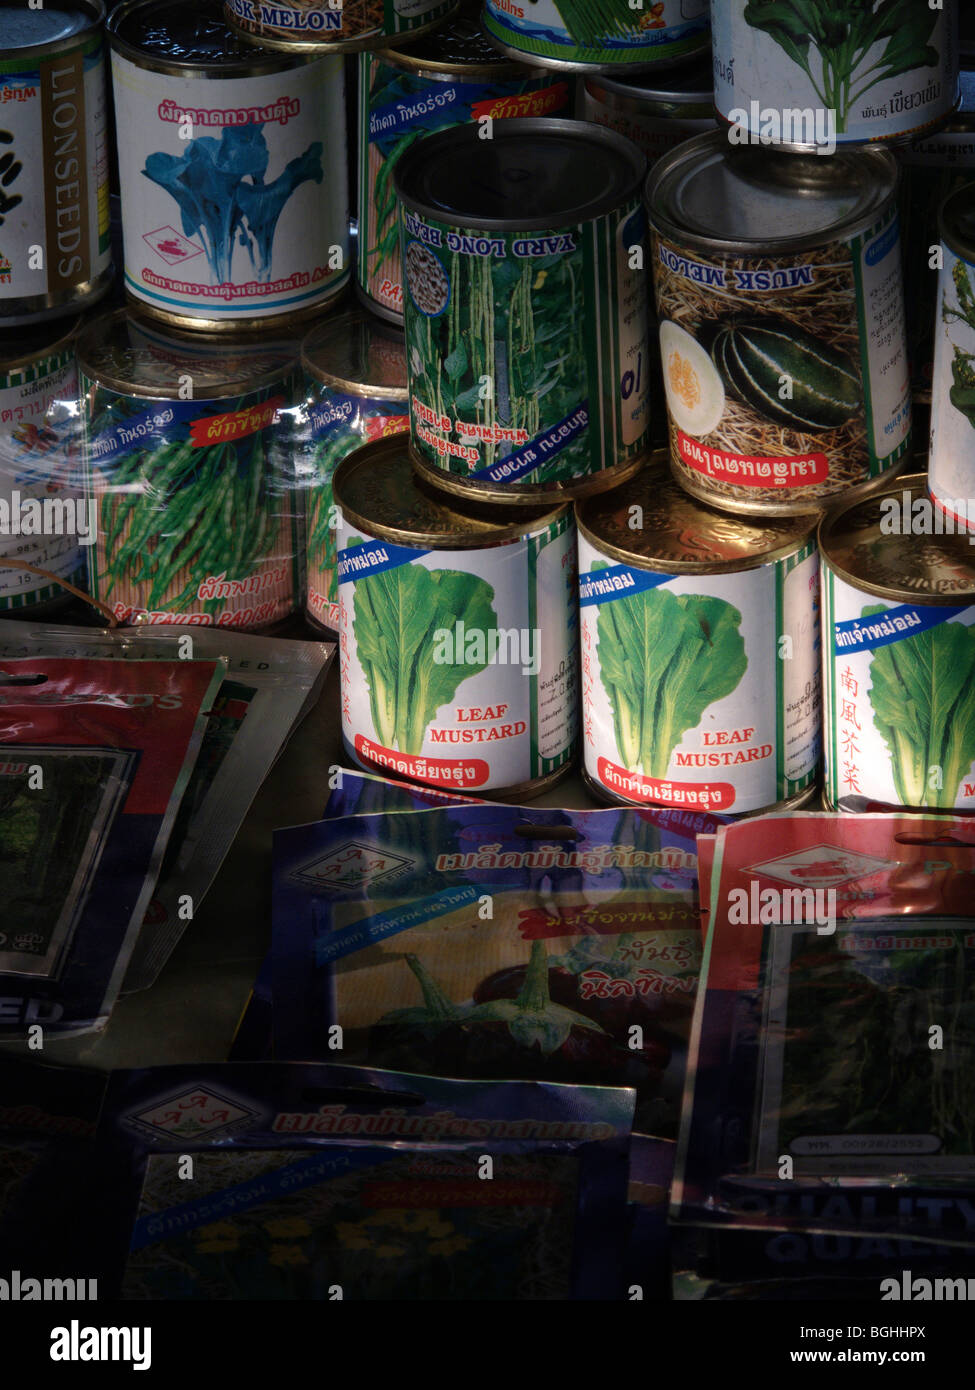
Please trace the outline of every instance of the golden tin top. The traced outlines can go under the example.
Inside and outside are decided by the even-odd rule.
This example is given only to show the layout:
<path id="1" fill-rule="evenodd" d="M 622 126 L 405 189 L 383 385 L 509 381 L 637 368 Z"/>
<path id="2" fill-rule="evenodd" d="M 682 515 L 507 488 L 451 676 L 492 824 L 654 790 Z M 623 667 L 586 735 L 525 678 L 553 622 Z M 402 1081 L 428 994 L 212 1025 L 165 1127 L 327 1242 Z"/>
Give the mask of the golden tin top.
<path id="1" fill-rule="evenodd" d="M 937 534 L 936 527 L 954 524 L 930 502 L 925 475 L 904 475 L 883 491 L 853 505 L 827 513 L 820 525 L 819 542 L 824 562 L 835 574 L 857 589 L 892 601 L 930 605 L 975 604 L 975 546 L 971 542 L 971 533 Z"/>
<path id="2" fill-rule="evenodd" d="M 435 549 L 479 549 L 516 540 L 551 523 L 569 510 L 566 502 L 557 507 L 502 507 L 462 502 L 425 484 L 413 471 L 406 436 L 394 436 L 365 445 L 347 456 L 338 466 L 333 479 L 333 496 L 346 521 L 373 537 L 401 545 Z"/>
<path id="3" fill-rule="evenodd" d="M 732 573 L 754 568 L 793 554 L 813 540 L 819 513 L 787 517 L 746 517 L 720 512 L 685 492 L 671 476 L 665 450 L 657 450 L 644 470 L 614 489 L 575 503 L 576 518 L 580 533 L 606 555 L 633 567 L 675 574 Z"/>
<path id="4" fill-rule="evenodd" d="M 229 343 L 225 336 L 210 339 L 205 335 L 168 330 L 148 329 L 124 308 L 96 319 L 82 334 L 77 345 L 80 371 L 90 380 L 119 393 L 152 399 L 214 399 L 237 396 L 281 383 L 296 367 L 296 355 L 281 346 L 259 342 Z"/>
<path id="5" fill-rule="evenodd" d="M 546 78 L 549 74 L 512 61 L 501 55 L 486 37 L 475 12 L 460 12 L 415 40 L 406 35 L 374 55 L 382 61 L 427 78 L 461 76 L 469 80 L 481 79 L 495 81 L 529 77 Z"/>
<path id="6" fill-rule="evenodd" d="M 186 77 L 231 78 L 284 70 L 309 63 L 312 59 L 300 53 L 275 52 L 244 40 L 226 22 L 219 0 L 124 0 L 109 15 L 107 30 L 112 49 L 137 66 L 160 72 Z"/>
<path id="7" fill-rule="evenodd" d="M 19 371 L 32 366 L 45 359 L 71 350 L 82 323 L 81 316 L 68 320 L 48 321 L 36 326 L 26 326 L 0 335 L 0 373 Z"/>
<path id="8" fill-rule="evenodd" d="M 309 332 L 302 343 L 301 361 L 308 375 L 347 393 L 406 402 L 408 394 L 405 336 L 403 330 L 359 309 L 351 309 L 318 325 Z"/>

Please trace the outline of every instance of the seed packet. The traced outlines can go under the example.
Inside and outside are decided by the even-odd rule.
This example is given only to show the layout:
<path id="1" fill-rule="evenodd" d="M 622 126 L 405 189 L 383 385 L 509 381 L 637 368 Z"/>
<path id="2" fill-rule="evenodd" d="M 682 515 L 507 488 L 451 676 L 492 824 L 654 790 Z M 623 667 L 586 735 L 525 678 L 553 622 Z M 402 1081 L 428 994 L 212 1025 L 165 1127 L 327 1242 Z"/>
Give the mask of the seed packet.
<path id="1" fill-rule="evenodd" d="M 665 1137 L 674 1132 L 701 949 L 693 840 L 662 826 L 654 813 L 635 809 L 580 812 L 480 804 L 453 806 L 406 815 L 350 816 L 275 833 L 273 928 L 274 1051 L 278 1059 L 332 1056 L 340 1039 L 343 1061 L 442 1075 L 636 1086 L 638 1128 Z"/>
<path id="2" fill-rule="evenodd" d="M 89 660 L 93 658 L 140 659 L 150 658 L 226 660 L 227 672 L 207 719 L 202 745 L 175 820 L 158 881 L 124 981 L 124 992 L 152 985 L 188 924 L 187 907 L 195 914 L 218 871 L 258 789 L 298 723 L 319 694 L 335 650 L 334 644 L 269 639 L 232 632 L 161 627 L 107 630 L 35 624 L 0 620 L 0 660 L 46 655 Z"/>
<path id="3" fill-rule="evenodd" d="M 0 1035 L 22 1035 L 32 1023 L 62 1034 L 103 1026 L 117 995 L 158 874 L 164 849 L 203 737 L 206 716 L 227 669 L 224 661 L 118 661 L 3 657 L 0 670 L 0 894 L 5 909 L 0 926 Z"/>
<path id="4" fill-rule="evenodd" d="M 940 1243 L 975 1241 L 975 901 L 975 835 L 969 822 L 951 818 L 877 815 L 855 818 L 809 814 L 765 818 L 718 831 L 711 922 L 702 977 L 703 996 L 695 1017 L 673 1198 L 673 1216 L 691 1223 L 819 1232 L 854 1232 Z"/>
<path id="5" fill-rule="evenodd" d="M 634 1133 L 630 1147 L 630 1169 L 628 1194 L 630 1222 L 626 1264 L 627 1297 L 631 1300 L 660 1301 L 669 1299 L 671 1286 L 670 1229 L 666 1220 L 676 1147 L 675 1142 Z"/>
<path id="6" fill-rule="evenodd" d="M 113 1074 L 101 1130 L 101 1156 L 114 1199 L 108 1219 L 108 1237 L 128 1253 L 119 1289 L 125 1299 L 583 1299 L 620 1297 L 626 1232 L 627 1146 L 633 1111 L 633 1091 L 514 1083 L 477 1084 L 346 1067 L 265 1063 L 172 1067 Z"/>

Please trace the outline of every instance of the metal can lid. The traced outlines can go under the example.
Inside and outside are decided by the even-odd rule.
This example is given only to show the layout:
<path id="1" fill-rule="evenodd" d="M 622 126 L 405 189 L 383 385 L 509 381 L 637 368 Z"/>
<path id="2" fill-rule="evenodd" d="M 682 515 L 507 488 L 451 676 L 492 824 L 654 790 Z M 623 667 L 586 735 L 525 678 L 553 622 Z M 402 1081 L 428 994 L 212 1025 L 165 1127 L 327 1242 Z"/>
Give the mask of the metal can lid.
<path id="1" fill-rule="evenodd" d="M 841 578 L 857 589 L 896 601 L 929 605 L 975 603 L 975 554 L 968 533 L 916 535 L 901 523 L 911 518 L 915 501 L 925 501 L 933 516 L 938 514 L 928 496 L 926 474 L 903 475 L 885 490 L 848 507 L 827 512 L 820 525 L 819 543 L 824 563 Z M 900 521 L 896 526 L 884 524 L 899 511 Z"/>
<path id="2" fill-rule="evenodd" d="M 603 553 L 632 567 L 675 574 L 732 573 L 759 567 L 794 553 L 813 539 L 820 513 L 789 517 L 744 517 L 718 511 L 685 492 L 670 474 L 666 450 L 656 450 L 645 469 L 616 488 L 575 503 L 578 531 Z M 640 526 L 634 530 L 631 522 L 639 516 Z"/>
<path id="3" fill-rule="evenodd" d="M 302 365 L 310 376 L 352 394 L 406 402 L 408 398 L 408 387 L 405 336 L 403 330 L 357 308 L 353 308 L 337 316 L 331 316 L 308 333 L 302 344 Z"/>
<path id="4" fill-rule="evenodd" d="M 59 48 L 65 40 L 101 24 L 105 16 L 105 8 L 100 0 L 61 0 L 52 7 L 30 8 L 21 0 L 0 0 L 0 30 L 2 34 L 4 57 L 23 50 L 39 50 L 51 45 Z"/>
<path id="5" fill-rule="evenodd" d="M 176 73 L 218 69 L 221 77 L 241 76 L 290 68 L 314 60 L 301 54 L 290 55 L 271 51 L 241 38 L 226 22 L 220 0 L 125 0 L 109 16 L 107 28 L 113 48 L 138 65 L 164 72 Z"/>
<path id="6" fill-rule="evenodd" d="M 515 508 L 463 503 L 426 485 L 414 472 L 410 459 L 407 436 L 399 435 L 369 443 L 349 454 L 339 465 L 333 477 L 333 496 L 345 519 L 371 536 L 405 546 L 438 549 L 480 549 L 516 540 L 564 515 L 570 506 Z"/>
<path id="7" fill-rule="evenodd" d="M 941 207 L 939 220 L 941 240 L 953 253 L 970 262 L 975 262 L 975 184 L 965 183 L 947 197 Z"/>
<path id="8" fill-rule="evenodd" d="M 646 196 L 650 219 L 656 230 L 700 249 L 716 251 L 741 250 L 759 254 L 806 249 L 849 236 L 874 224 L 895 196 L 898 178 L 897 160 L 889 151 L 879 148 L 839 149 L 830 157 L 794 153 L 760 146 L 732 146 L 726 131 L 704 133 L 679 145 L 655 165 L 647 181 Z"/>
<path id="9" fill-rule="evenodd" d="M 617 208 L 638 193 L 647 162 L 636 145 L 603 125 L 564 119 L 514 118 L 495 123 L 492 139 L 482 140 L 477 126 L 469 123 L 433 134 L 414 144 L 395 164 L 394 180 L 398 196 L 413 210 L 449 225 L 490 230 L 537 230 L 590 220 Z"/>
<path id="10" fill-rule="evenodd" d="M 67 321 L 60 320 L 9 331 L 0 335 L 0 374 L 30 366 L 41 359 L 70 350 L 82 324 L 81 315 Z"/>
<path id="11" fill-rule="evenodd" d="M 237 396 L 281 383 L 296 367 L 296 355 L 279 346 L 238 341 L 230 344 L 225 336 L 213 337 L 167 329 L 164 333 L 154 326 L 147 332 L 128 309 L 120 309 L 96 319 L 85 329 L 78 343 L 79 368 L 88 379 L 121 394 L 150 399 L 170 400 L 175 399 L 206 400 Z"/>
<path id="12" fill-rule="evenodd" d="M 412 40 L 405 35 L 394 44 L 372 56 L 423 75 L 434 74 L 462 74 L 467 77 L 484 76 L 494 80 L 529 75 L 543 78 L 547 75 L 503 57 L 488 40 L 475 13 L 458 13 L 432 30 Z"/>
<path id="13" fill-rule="evenodd" d="M 651 107 L 658 105 L 713 108 L 714 83 L 712 61 L 710 55 L 663 74 L 652 70 L 628 76 L 624 79 L 614 75 L 602 74 L 587 77 L 585 86 L 592 92 L 601 90 L 634 99 Z"/>

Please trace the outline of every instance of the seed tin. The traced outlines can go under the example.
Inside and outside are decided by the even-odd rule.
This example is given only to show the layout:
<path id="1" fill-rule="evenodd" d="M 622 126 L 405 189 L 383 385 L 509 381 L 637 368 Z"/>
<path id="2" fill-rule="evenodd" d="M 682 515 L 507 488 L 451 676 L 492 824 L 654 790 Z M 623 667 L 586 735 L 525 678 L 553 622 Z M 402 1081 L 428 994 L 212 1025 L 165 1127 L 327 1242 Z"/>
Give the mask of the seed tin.
<path id="1" fill-rule="evenodd" d="M 975 186 L 968 182 L 948 197 L 940 211 L 940 233 L 942 260 L 936 304 L 931 426 L 928 477 L 930 497 L 960 531 L 970 530 L 975 540 Z"/>
<path id="2" fill-rule="evenodd" d="M 639 75 L 587 77 L 580 89 L 579 114 L 582 119 L 607 126 L 634 142 L 644 153 L 650 166 L 684 140 L 715 129 L 711 61 L 703 59 L 663 75 L 655 71 Z"/>
<path id="3" fill-rule="evenodd" d="M 826 793 L 830 806 L 839 810 L 918 808 L 975 811 L 975 550 L 967 536 L 943 533 L 942 518 L 927 497 L 924 475 L 905 475 L 881 494 L 827 514 L 821 523 L 819 539 L 824 568 L 823 601 Z"/>
<path id="4" fill-rule="evenodd" d="M 15 343 L 0 342 L 0 601 L 0 617 L 26 616 L 33 618 L 56 612 L 71 601 L 66 590 L 51 580 L 25 570 L 3 566 L 7 558 L 43 569 L 77 587 L 83 585 L 85 572 L 81 538 L 88 528 L 77 509 L 82 496 L 78 473 L 77 382 L 75 340 L 81 319 L 20 330 Z"/>
<path id="5" fill-rule="evenodd" d="M 190 5 L 180 0 L 124 0 L 109 19 L 117 129 L 124 132 L 119 151 L 126 293 L 143 311 L 179 327 L 208 331 L 274 328 L 320 312 L 338 294 L 350 275 L 343 58 L 336 56 L 314 59 L 264 51 L 240 40 L 222 21 L 219 0 Z"/>
<path id="6" fill-rule="evenodd" d="M 601 798 L 628 804 L 656 804 L 733 815 L 795 807 L 813 795 L 820 754 L 818 563 L 814 538 L 816 515 L 778 520 L 738 519 L 706 507 L 682 490 L 668 473 L 665 454 L 660 450 L 646 470 L 614 490 L 575 504 L 579 539 L 579 589 L 583 687 L 582 706 L 585 778 Z"/>
<path id="7" fill-rule="evenodd" d="M 102 0 L 65 0 L 56 8 L 34 8 L 16 0 L 0 1 L 0 326 L 21 325 L 68 314 L 94 303 L 108 290 L 112 277 L 109 225 L 104 53 L 101 29 L 105 13 Z"/>
<path id="8" fill-rule="evenodd" d="M 401 208 L 412 449 L 416 466 L 424 476 L 450 492 L 503 505 L 544 502 L 606 488 L 638 468 L 649 434 L 648 310 L 646 274 L 646 218 L 638 195 L 646 160 L 635 146 L 608 129 L 577 121 L 513 119 L 496 124 L 491 140 L 481 140 L 475 126 L 458 127 L 428 137 L 402 155 L 393 174 Z"/>
<path id="9" fill-rule="evenodd" d="M 386 46 L 392 41 L 418 37 L 437 27 L 458 8 L 461 0 L 350 0 L 294 0 L 289 4 L 266 4 L 259 0 L 223 0 L 223 12 L 227 23 L 244 38 L 267 49 L 320 56 Z"/>
<path id="10" fill-rule="evenodd" d="M 304 500 L 307 567 L 306 616 L 309 622 L 331 634 L 338 632 L 339 620 L 335 512 L 332 495 L 332 477 L 341 459 L 365 443 L 409 430 L 405 340 L 401 331 L 357 309 L 327 320 L 309 333 L 302 346 L 302 362 L 308 387 L 302 422 L 303 450 L 301 488 Z"/>
<path id="11" fill-rule="evenodd" d="M 470 505 L 455 510 L 450 498 L 428 489 L 412 470 L 405 439 L 393 438 L 365 446 L 339 464 L 333 483 L 339 526 L 340 657 L 343 738 L 348 756 L 365 769 L 451 790 L 501 797 L 539 794 L 567 771 L 574 757 L 578 715 L 574 527 L 570 508 L 512 510 Z"/>
<path id="12" fill-rule="evenodd" d="M 355 290 L 374 312 L 397 323 L 403 322 L 403 294 L 398 216 L 392 171 L 399 156 L 422 135 L 469 122 L 481 129 L 488 128 L 486 118 L 542 117 L 566 110 L 571 100 L 570 81 L 502 59 L 471 16 L 462 14 L 421 41 L 401 50 L 359 55 L 358 136 L 358 244 Z"/>
<path id="13" fill-rule="evenodd" d="M 98 535 L 88 554 L 90 592 L 123 624 L 168 623 L 229 627 L 245 631 L 273 630 L 297 610 L 303 588 L 303 536 L 295 486 L 291 431 L 286 418 L 298 397 L 296 358 L 277 348 L 235 345 L 171 331 L 162 342 L 157 328 L 146 335 L 138 322 L 123 309 L 92 324 L 79 340 L 78 354 L 84 430 L 83 458 L 86 493 L 97 508 Z"/>
<path id="14" fill-rule="evenodd" d="M 885 149 L 841 150 L 831 159 L 730 146 L 721 131 L 688 140 L 656 164 L 647 186 L 661 358 L 667 399 L 672 467 L 683 487 L 714 505 L 742 513 L 790 515 L 817 510 L 834 496 L 859 497 L 907 460 L 911 436 L 911 403 L 902 290 L 895 158 Z"/>
<path id="15" fill-rule="evenodd" d="M 638 7 L 625 0 L 532 0 L 527 4 L 516 4 L 509 0 L 484 0 L 483 22 L 486 33 L 503 53 L 543 66 L 580 72 L 662 67 L 697 56 L 707 49 L 709 34 L 708 0 L 650 0 Z"/>
<path id="16" fill-rule="evenodd" d="M 746 0 L 711 0 L 712 51 L 714 56 L 715 102 L 720 117 L 735 127 L 734 138 L 753 144 L 772 142 L 790 150 L 813 150 L 827 132 L 814 129 L 818 118 L 831 117 L 836 145 L 901 142 L 940 125 L 956 106 L 959 56 L 958 1 L 899 0 L 892 5 L 816 3 L 799 7 L 790 4 L 754 4 Z M 788 118 L 799 121 L 798 128 L 783 129 Z"/>

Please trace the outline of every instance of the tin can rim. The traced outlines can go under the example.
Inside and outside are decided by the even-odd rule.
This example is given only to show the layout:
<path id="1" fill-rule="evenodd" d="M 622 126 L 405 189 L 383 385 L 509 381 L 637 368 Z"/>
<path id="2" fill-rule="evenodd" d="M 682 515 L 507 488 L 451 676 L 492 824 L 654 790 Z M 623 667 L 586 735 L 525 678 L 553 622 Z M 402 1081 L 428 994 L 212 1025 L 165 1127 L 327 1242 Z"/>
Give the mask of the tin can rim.
<path id="1" fill-rule="evenodd" d="M 655 450 L 645 468 L 613 489 L 575 502 L 575 515 L 578 532 L 600 553 L 636 569 L 678 575 L 734 574 L 761 568 L 786 558 L 815 543 L 820 511 L 788 517 L 765 519 L 722 511 L 683 491 L 670 474 L 667 449 Z M 661 558 L 618 546 L 602 537 L 587 514 L 613 501 L 615 492 L 620 495 L 620 507 L 637 501 L 636 497 L 629 497 L 625 490 L 656 482 L 680 495 L 681 503 L 701 519 L 702 524 L 725 525 L 734 522 L 760 533 L 775 523 L 778 531 L 789 529 L 793 534 L 763 549 L 727 561 L 681 560 Z"/>
<path id="2" fill-rule="evenodd" d="M 425 57 L 420 54 L 409 52 L 412 42 L 437 38 L 436 27 L 422 31 L 412 31 L 393 42 L 371 50 L 365 56 L 383 61 L 424 78 L 452 77 L 491 78 L 503 80 L 521 78 L 544 77 L 537 67 L 532 67 L 528 60 L 516 61 L 498 51 L 496 57 L 470 63 Z M 456 6 L 446 18 L 446 23 L 457 19 L 460 6 Z M 498 49 L 481 27 L 479 36 L 493 48 Z"/>
<path id="3" fill-rule="evenodd" d="M 103 338 L 117 323 L 126 322 L 159 330 L 154 323 L 141 325 L 138 315 L 123 307 L 100 315 L 85 327 L 78 340 L 77 355 L 79 370 L 88 380 L 117 393 L 149 400 L 171 400 L 176 398 L 172 389 L 154 384 L 143 384 L 93 365 L 86 354 L 94 347 L 95 334 L 101 330 Z M 199 395 L 194 392 L 188 399 L 201 401 L 226 399 L 285 382 L 297 367 L 298 356 L 296 351 L 290 359 L 282 352 L 280 367 L 248 377 L 230 379 L 224 383 L 212 385 Z M 175 347 L 186 347 L 189 358 L 193 346 L 222 348 L 224 357 L 229 354 L 226 335 L 187 334 L 185 344 L 178 330 L 168 330 L 176 335 Z M 241 339 L 237 345 L 244 349 L 251 348 L 255 344 Z"/>
<path id="4" fill-rule="evenodd" d="M 694 91 L 669 89 L 663 81 L 651 88 L 623 80 L 613 74 L 603 72 L 586 74 L 584 81 L 585 88 L 591 92 L 593 87 L 601 87 L 611 94 L 628 98 L 648 106 L 664 103 L 685 106 L 706 106 L 711 113 L 715 112 L 713 85 Z M 636 76 L 650 77 L 654 69 Z"/>
<path id="5" fill-rule="evenodd" d="M 533 66 L 586 75 L 603 73 L 606 69 L 606 63 L 584 59 L 575 60 L 542 54 L 528 54 L 494 34 L 485 26 L 485 37 L 498 51 L 515 60 L 522 59 L 530 60 Z M 671 54 L 653 59 L 636 60 L 612 64 L 615 71 L 617 67 L 634 74 L 680 66 L 700 57 L 710 48 L 710 37 L 706 28 L 701 34 L 701 42 L 691 50 L 676 56 Z M 579 48 L 583 52 L 589 50 Z"/>
<path id="6" fill-rule="evenodd" d="M 228 0 L 223 0 L 223 16 L 228 28 L 247 43 L 261 49 L 298 56 L 314 57 L 337 56 L 342 57 L 375 51 L 388 42 L 388 36 L 382 33 L 334 40 L 322 39 L 289 39 L 277 34 L 254 35 L 241 26 L 229 12 Z M 423 37 L 453 15 L 463 0 L 453 0 L 446 13 L 410 31 L 410 37 Z"/>
<path id="7" fill-rule="evenodd" d="M 289 70 L 315 61 L 314 57 L 299 53 L 286 54 L 266 49 L 254 44 L 254 59 L 237 59 L 218 63 L 202 59 L 174 59 L 149 51 L 123 34 L 122 29 L 134 17 L 157 16 L 161 8 L 157 0 L 123 0 L 109 14 L 106 24 L 106 32 L 113 51 L 136 66 L 159 73 L 212 80 L 231 79 Z M 163 6 L 162 10 L 175 7 L 175 0 L 170 0 L 169 6 Z"/>
<path id="8" fill-rule="evenodd" d="M 476 531 L 463 529 L 465 517 L 461 509 L 450 505 L 454 500 L 450 494 L 442 494 L 436 499 L 451 516 L 456 515 L 459 525 L 456 531 L 426 531 L 392 526 L 373 520 L 342 502 L 342 490 L 350 475 L 360 469 L 381 467 L 389 454 L 408 454 L 407 436 L 403 434 L 363 444 L 339 462 L 332 479 L 333 500 L 347 521 L 376 538 L 419 549 L 456 550 L 481 550 L 518 540 L 570 513 L 570 504 L 566 500 L 554 507 L 525 505 L 522 510 L 535 513 L 516 522 L 485 516 L 483 522 L 485 529 Z M 483 511 L 496 513 L 498 509 L 482 504 Z M 411 468 L 411 475 L 419 487 L 422 482 Z M 435 490 L 431 487 L 426 490 L 432 495 Z M 469 520 L 483 520 L 472 515 Z"/>
<path id="9" fill-rule="evenodd" d="M 68 35 L 22 49 L 14 49 L 3 57 L 13 58 L 19 55 L 41 58 L 64 51 L 89 38 L 100 30 L 106 19 L 106 7 L 105 0 L 60 0 L 69 11 L 78 10 L 85 14 L 87 21 L 84 27 Z"/>
<path id="10" fill-rule="evenodd" d="M 968 605 L 975 605 L 975 561 L 967 534 L 944 534 L 937 539 L 942 543 L 958 542 L 959 562 L 965 560 L 971 573 L 971 588 L 942 592 L 933 592 L 875 582 L 857 575 L 840 564 L 831 553 L 830 547 L 840 526 L 860 508 L 879 505 L 884 499 L 908 492 L 914 500 L 929 498 L 926 473 L 903 474 L 886 489 L 846 506 L 834 507 L 823 516 L 819 526 L 817 539 L 823 564 L 835 575 L 858 591 L 884 598 L 917 605 L 922 607 L 957 606 L 960 601 Z M 870 530 L 864 529 L 864 535 L 870 534 Z"/>
<path id="11" fill-rule="evenodd" d="M 762 255 L 810 250 L 835 241 L 848 239 L 874 226 L 896 200 L 899 180 L 896 157 L 887 149 L 877 146 L 838 149 L 828 160 L 810 156 L 835 168 L 838 160 L 854 159 L 863 162 L 866 176 L 868 161 L 875 165 L 877 195 L 867 207 L 861 207 L 816 231 L 787 236 L 728 237 L 691 230 L 675 218 L 661 192 L 662 184 L 682 167 L 706 162 L 706 156 L 735 154 L 723 130 L 718 130 L 694 136 L 663 156 L 653 167 L 646 180 L 644 194 L 650 223 L 657 232 L 701 251 Z M 783 169 L 798 156 L 781 150 L 765 151 L 766 160 L 770 154 Z M 886 174 L 888 186 L 884 188 L 880 181 L 881 170 Z M 859 183 L 865 187 L 868 181 L 864 177 Z"/>
<path id="12" fill-rule="evenodd" d="M 409 387 L 407 382 L 401 387 L 377 384 L 351 378 L 329 370 L 316 360 L 313 355 L 319 345 L 314 340 L 319 336 L 327 336 L 341 326 L 341 320 L 330 317 L 324 321 L 316 324 L 302 337 L 299 352 L 301 367 L 309 377 L 353 395 L 407 403 L 409 398 Z M 361 321 L 368 326 L 370 321 L 377 322 L 375 316 L 353 308 L 348 311 L 350 316 L 361 315 Z M 396 325 L 379 318 L 377 325 L 396 332 Z M 406 353 L 405 335 L 401 327 L 399 331 L 405 359 Z"/>
<path id="13" fill-rule="evenodd" d="M 639 195 L 646 168 L 646 157 L 634 143 L 610 128 L 596 123 L 562 118 L 531 118 L 508 118 L 495 125 L 492 142 L 533 137 L 541 144 L 548 137 L 560 136 L 578 141 L 585 139 L 612 148 L 630 164 L 631 174 L 618 189 L 588 203 L 567 207 L 561 212 L 529 217 L 468 216 L 452 210 L 431 205 L 410 193 L 408 183 L 419 164 L 427 168 L 431 161 L 452 147 L 480 143 L 476 127 L 466 124 L 435 132 L 412 146 L 396 163 L 393 174 L 397 195 L 403 203 L 419 214 L 449 226 L 497 231 L 530 231 L 595 220 L 623 207 Z"/>
<path id="14" fill-rule="evenodd" d="M 76 313 L 72 318 L 43 321 L 37 325 L 37 331 L 46 327 L 52 330 L 51 338 L 44 339 L 40 345 L 32 349 L 24 349 L 18 345 L 13 356 L 9 357 L 5 356 L 0 345 L 0 372 L 14 371 L 34 364 L 41 359 L 68 350 L 79 336 L 82 328 L 83 317 L 82 313 Z"/>
<path id="15" fill-rule="evenodd" d="M 948 194 L 939 206 L 938 219 L 940 239 L 953 254 L 970 264 L 975 264 L 975 183 L 965 183 Z M 966 204 L 971 216 L 972 239 L 966 243 L 963 235 L 950 225 L 952 218 L 960 214 Z"/>

